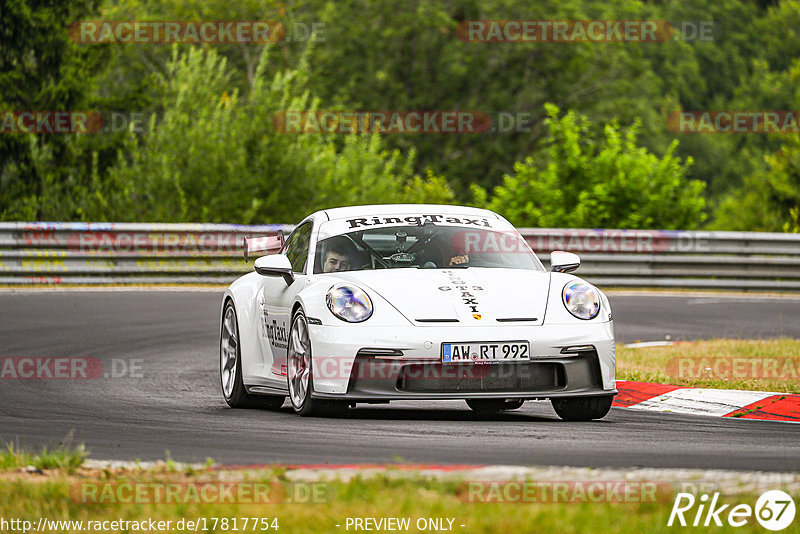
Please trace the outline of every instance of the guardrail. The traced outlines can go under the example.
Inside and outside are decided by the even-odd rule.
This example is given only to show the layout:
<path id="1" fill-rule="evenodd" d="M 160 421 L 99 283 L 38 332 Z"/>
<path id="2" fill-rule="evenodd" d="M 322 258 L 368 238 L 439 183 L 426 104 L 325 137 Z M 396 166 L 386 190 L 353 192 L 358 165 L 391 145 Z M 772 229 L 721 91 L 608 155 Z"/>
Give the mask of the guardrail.
<path id="1" fill-rule="evenodd" d="M 112 223 L 0 223 L 0 285 L 82 284 L 227 284 L 253 267 L 242 258 L 242 238 L 291 231 L 292 225 L 162 224 Z M 639 230 L 521 229 L 521 233 L 547 264 L 550 250 L 568 250 L 581 254 L 580 276 L 601 286 L 715 288 L 747 290 L 800 290 L 800 234 Z"/>
<path id="2" fill-rule="evenodd" d="M 228 283 L 253 268 L 243 260 L 242 238 L 291 231 L 292 225 L 168 224 L 122 223 L 0 223 L 0 284 L 209 284 Z"/>

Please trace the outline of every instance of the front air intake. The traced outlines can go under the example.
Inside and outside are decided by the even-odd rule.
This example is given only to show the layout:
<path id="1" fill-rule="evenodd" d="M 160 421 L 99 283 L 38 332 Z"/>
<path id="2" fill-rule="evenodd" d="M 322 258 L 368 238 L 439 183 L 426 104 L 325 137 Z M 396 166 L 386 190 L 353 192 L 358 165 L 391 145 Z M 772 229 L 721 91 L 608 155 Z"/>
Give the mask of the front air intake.
<path id="1" fill-rule="evenodd" d="M 371 348 L 363 348 L 358 351 L 357 357 L 378 358 L 378 359 L 383 358 L 391 359 L 402 358 L 404 355 L 403 350 L 386 348 Z"/>

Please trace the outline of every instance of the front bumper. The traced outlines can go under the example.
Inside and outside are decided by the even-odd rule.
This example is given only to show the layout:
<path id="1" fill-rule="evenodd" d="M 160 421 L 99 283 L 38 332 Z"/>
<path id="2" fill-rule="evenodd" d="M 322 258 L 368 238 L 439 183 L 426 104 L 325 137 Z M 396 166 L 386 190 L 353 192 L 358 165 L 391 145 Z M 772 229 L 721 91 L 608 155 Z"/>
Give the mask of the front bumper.
<path id="1" fill-rule="evenodd" d="M 314 371 L 314 397 L 359 400 L 501 398 L 527 399 L 603 395 L 615 395 L 615 351 L 612 322 L 573 325 L 505 326 L 494 328 L 414 327 L 364 327 L 310 325 Z M 441 343 L 477 340 L 486 341 L 528 340 L 531 344 L 531 361 L 516 363 L 441 364 Z M 580 351 L 562 352 L 580 346 Z"/>

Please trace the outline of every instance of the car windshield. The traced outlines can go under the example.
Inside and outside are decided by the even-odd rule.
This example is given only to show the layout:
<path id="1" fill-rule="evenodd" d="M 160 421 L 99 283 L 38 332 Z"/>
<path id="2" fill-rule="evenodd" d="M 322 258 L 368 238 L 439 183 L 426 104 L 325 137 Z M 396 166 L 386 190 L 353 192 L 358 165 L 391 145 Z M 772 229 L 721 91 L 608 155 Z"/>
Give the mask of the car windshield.
<path id="1" fill-rule="evenodd" d="M 428 223 L 420 226 L 391 226 L 354 231 L 319 240 L 316 252 L 315 273 L 400 268 L 467 268 L 471 267 L 523 269 L 543 271 L 543 266 L 527 244 L 516 231 L 500 231 L 458 226 L 446 226 Z"/>

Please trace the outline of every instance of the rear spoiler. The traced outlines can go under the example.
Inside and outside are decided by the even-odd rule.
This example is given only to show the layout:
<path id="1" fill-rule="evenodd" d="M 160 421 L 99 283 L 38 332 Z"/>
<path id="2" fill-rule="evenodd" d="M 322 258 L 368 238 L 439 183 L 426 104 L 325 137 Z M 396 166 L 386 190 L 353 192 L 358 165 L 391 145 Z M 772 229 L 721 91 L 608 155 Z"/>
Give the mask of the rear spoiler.
<path id="1" fill-rule="evenodd" d="M 254 237 L 245 237 L 243 240 L 243 250 L 244 260 L 248 262 L 251 258 L 268 254 L 273 254 L 279 252 L 283 247 L 285 240 L 283 231 L 279 230 L 277 235 Z"/>

